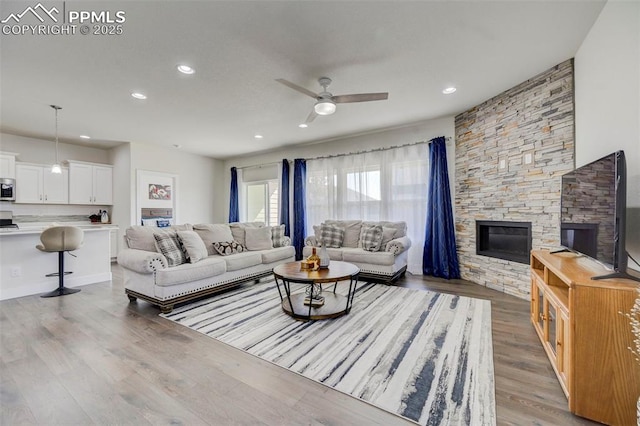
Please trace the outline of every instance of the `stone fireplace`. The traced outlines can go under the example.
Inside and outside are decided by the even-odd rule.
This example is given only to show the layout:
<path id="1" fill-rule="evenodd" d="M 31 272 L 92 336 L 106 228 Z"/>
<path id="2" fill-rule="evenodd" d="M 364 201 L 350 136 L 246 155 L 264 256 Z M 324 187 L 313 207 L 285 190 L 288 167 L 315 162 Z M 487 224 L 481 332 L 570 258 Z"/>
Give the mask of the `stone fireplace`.
<path id="1" fill-rule="evenodd" d="M 574 169 L 574 111 L 573 60 L 568 60 L 455 117 L 456 148 L 455 183 L 455 206 L 456 236 L 461 278 L 525 299 L 530 297 L 529 249 L 560 249 L 560 200 L 561 176 Z M 530 227 L 524 231 L 520 228 L 507 230 L 494 226 L 500 223 L 529 223 Z M 488 227 L 477 230 L 476 224 L 483 221 L 491 221 Z M 518 240 L 516 250 L 511 249 L 512 240 Z M 517 251 L 515 258 L 508 252 Z"/>

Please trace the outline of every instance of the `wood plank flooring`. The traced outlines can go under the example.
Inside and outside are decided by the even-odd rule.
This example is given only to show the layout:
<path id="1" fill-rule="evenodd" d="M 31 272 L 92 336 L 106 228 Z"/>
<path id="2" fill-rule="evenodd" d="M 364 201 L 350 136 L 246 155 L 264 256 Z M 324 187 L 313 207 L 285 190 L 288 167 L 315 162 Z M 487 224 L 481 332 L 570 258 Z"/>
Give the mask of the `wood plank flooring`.
<path id="1" fill-rule="evenodd" d="M 120 268 L 113 264 L 113 281 L 83 287 L 79 294 L 47 299 L 31 296 L 0 302 L 0 424 L 5 425 L 176 424 L 195 425 L 396 425 L 412 423 L 372 406 L 159 317 L 159 310 L 141 301 L 130 304 L 124 293 Z M 567 408 L 567 401 L 530 323 L 528 302 L 461 280 L 448 281 L 408 275 L 397 284 L 404 287 L 431 290 L 491 300 L 498 425 L 586 425 L 594 423 L 572 415 Z"/>

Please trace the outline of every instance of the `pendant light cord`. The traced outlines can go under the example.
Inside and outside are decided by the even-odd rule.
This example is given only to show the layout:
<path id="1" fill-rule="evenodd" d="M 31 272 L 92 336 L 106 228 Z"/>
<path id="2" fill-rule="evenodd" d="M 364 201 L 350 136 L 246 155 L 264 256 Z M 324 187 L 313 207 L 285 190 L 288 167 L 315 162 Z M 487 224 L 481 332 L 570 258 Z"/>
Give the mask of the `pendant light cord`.
<path id="1" fill-rule="evenodd" d="M 56 164 L 59 164 L 58 149 L 58 108 L 55 108 L 55 126 L 56 146 Z"/>
<path id="2" fill-rule="evenodd" d="M 62 107 L 55 105 L 50 105 L 55 111 L 55 148 L 56 152 L 55 163 L 57 165 L 59 165 L 58 144 L 58 110 L 62 109 Z"/>

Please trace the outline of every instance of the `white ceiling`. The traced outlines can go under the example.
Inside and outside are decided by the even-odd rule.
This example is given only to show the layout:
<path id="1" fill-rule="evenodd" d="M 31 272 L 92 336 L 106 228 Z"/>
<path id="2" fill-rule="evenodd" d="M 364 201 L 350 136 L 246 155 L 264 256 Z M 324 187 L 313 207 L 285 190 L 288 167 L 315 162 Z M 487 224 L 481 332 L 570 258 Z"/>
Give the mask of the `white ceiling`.
<path id="1" fill-rule="evenodd" d="M 123 35 L 1 35 L 0 91 L 1 95 L 0 130 L 6 133 L 49 139 L 54 137 L 54 114 L 49 104 L 61 105 L 59 137 L 66 142 L 107 147 L 122 142 L 139 142 L 171 147 L 178 143 L 184 151 L 221 158 L 402 125 L 459 113 L 573 56 L 604 6 L 604 1 L 506 1 L 484 1 L 209 1 L 46 2 L 68 10 L 124 11 Z M 388 101 L 338 105 L 335 115 L 317 118 L 306 130 L 297 127 L 308 115 L 315 101 L 274 81 L 281 77 L 319 93 L 317 79 L 323 75 L 334 79 L 329 89 L 334 94 L 389 91 Z M 0 2 L 1 20 L 38 2 Z M 193 76 L 180 75 L 175 68 L 181 62 L 197 69 Z M 144 92 L 149 98 L 140 102 L 129 95 L 134 91 Z M 453 84 L 458 90 L 454 95 L 442 95 L 442 89 Z M 85 144 L 78 135 L 89 134 L 93 139 Z M 263 134 L 265 139 L 255 140 L 255 133 Z"/>

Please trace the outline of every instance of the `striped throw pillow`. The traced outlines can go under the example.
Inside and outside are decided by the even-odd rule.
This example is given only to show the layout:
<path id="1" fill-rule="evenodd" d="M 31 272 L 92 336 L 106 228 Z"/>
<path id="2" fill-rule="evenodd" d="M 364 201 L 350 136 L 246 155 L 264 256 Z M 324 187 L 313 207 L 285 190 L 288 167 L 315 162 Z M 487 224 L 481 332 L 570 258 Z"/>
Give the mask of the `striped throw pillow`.
<path id="1" fill-rule="evenodd" d="M 383 235 L 383 231 L 382 226 L 378 225 L 367 225 L 363 224 L 361 231 L 360 238 L 360 244 L 363 249 L 369 251 L 374 252 L 379 251 L 381 246 Z"/>
<path id="2" fill-rule="evenodd" d="M 286 246 L 285 225 L 281 225 L 277 226 L 271 226 L 272 240 L 272 244 L 274 248 Z"/>
<path id="3" fill-rule="evenodd" d="M 172 233 L 164 232 L 162 233 L 154 233 L 154 238 L 156 242 L 157 250 L 166 257 L 169 267 L 186 263 L 186 257 L 182 249 L 181 245 L 175 232 Z"/>
<path id="4" fill-rule="evenodd" d="M 321 237 L 319 243 L 322 243 L 326 247 L 337 248 L 341 247 L 344 237 L 345 230 L 344 228 L 334 224 L 324 224 L 324 222 L 321 226 Z"/>

